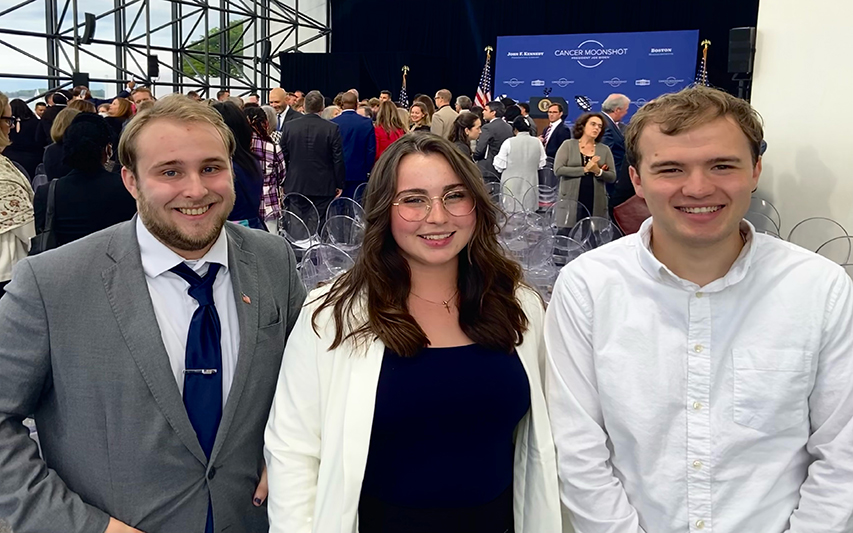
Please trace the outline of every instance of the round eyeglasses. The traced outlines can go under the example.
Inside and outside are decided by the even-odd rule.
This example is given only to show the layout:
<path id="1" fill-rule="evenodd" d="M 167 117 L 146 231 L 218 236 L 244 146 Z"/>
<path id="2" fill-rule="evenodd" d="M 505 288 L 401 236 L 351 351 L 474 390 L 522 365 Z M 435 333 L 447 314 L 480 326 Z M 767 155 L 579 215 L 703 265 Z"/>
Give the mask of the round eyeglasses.
<path id="1" fill-rule="evenodd" d="M 398 201 L 391 204 L 398 207 L 398 212 L 403 219 L 410 222 L 419 222 L 426 219 L 435 200 L 440 200 L 446 212 L 452 216 L 459 217 L 469 215 L 474 211 L 476 203 L 472 194 L 467 189 L 457 189 L 446 192 L 443 196 L 430 197 L 424 194 L 406 194 L 400 197 Z"/>
<path id="2" fill-rule="evenodd" d="M 10 128 L 14 126 L 17 121 L 17 118 L 13 116 L 2 116 L 0 119 L 1 120 L 7 124 Z"/>

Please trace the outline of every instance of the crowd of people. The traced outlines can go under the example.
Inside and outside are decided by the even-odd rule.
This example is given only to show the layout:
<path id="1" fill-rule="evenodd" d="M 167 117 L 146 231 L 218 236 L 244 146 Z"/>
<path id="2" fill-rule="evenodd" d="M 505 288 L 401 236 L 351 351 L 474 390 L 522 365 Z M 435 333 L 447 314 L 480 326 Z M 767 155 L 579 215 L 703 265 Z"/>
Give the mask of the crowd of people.
<path id="1" fill-rule="evenodd" d="M 39 120 L 0 96 L 0 275 L 6 294 L 0 298 L 0 524 L 18 533 L 95 532 L 507 533 L 850 532 L 853 525 L 853 283 L 842 268 L 808 251 L 758 232 L 743 219 L 760 177 L 763 124 L 750 103 L 699 85 L 660 97 L 640 108 L 625 128 L 628 98 L 614 93 L 597 113 L 583 113 L 570 124 L 560 103 L 551 105 L 541 134 L 524 103 L 494 100 L 481 109 L 443 89 L 402 110 L 385 90 L 374 102 L 349 89 L 329 101 L 319 92 L 270 91 L 267 106 L 258 94 L 239 99 L 224 91 L 205 103 L 197 94 L 154 97 L 148 89 L 133 87 L 110 102 L 91 101 L 89 89 L 55 94 Z M 579 202 L 597 216 L 606 216 L 624 176 L 652 213 L 638 232 L 582 255 L 562 269 L 547 308 L 499 243 L 501 209 L 491 199 L 485 182 L 519 177 L 538 185 L 538 171 L 550 166 L 558 180 L 561 205 Z M 299 279 L 294 253 L 285 240 L 264 230 L 285 192 L 304 194 L 319 208 L 366 182 L 364 242 L 352 268 L 309 294 Z M 38 159 L 10 149 L 22 131 L 33 131 L 34 147 L 45 128 L 53 142 Z M 30 239 L 54 230 L 55 248 L 27 258 Z M 32 189 L 49 157 L 58 177 Z M 39 433 L 36 443 L 24 422 L 32 415 Z"/>

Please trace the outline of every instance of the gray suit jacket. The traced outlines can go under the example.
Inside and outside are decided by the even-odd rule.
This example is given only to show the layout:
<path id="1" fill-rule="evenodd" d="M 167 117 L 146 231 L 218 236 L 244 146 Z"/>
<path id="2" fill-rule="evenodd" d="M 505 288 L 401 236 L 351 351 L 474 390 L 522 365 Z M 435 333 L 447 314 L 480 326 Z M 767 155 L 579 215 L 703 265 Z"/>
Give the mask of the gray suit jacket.
<path id="1" fill-rule="evenodd" d="M 147 533 L 190 533 L 203 531 L 209 499 L 212 503 L 216 532 L 253 532 L 268 530 L 266 507 L 254 507 L 251 500 L 263 467 L 263 434 L 277 381 L 285 340 L 298 315 L 306 293 L 296 273 L 294 257 L 286 243 L 277 236 L 227 223 L 229 266 L 237 305 L 241 339 L 237 366 L 210 460 L 206 459 L 184 407 L 159 330 L 141 263 L 134 218 L 52 251 L 19 262 L 0 304 L 0 520 L 7 520 L 15 533 L 101 533 L 112 516 Z M 34 414 L 39 431 L 43 460 L 21 421 Z"/>
<path id="2" fill-rule="evenodd" d="M 498 153 L 503 142 L 513 137 L 513 128 L 501 118 L 496 118 L 482 126 L 480 137 L 478 138 L 476 148 L 473 155 L 474 161 L 484 160 L 488 169 L 497 174 L 493 166 L 493 162 L 494 158 Z"/>

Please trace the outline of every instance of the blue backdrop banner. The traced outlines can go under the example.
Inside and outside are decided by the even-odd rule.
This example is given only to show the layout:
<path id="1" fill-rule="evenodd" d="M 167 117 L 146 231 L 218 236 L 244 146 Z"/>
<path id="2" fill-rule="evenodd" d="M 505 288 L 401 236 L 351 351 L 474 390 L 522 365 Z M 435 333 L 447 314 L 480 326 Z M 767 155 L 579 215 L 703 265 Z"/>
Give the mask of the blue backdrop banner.
<path id="1" fill-rule="evenodd" d="M 550 89 L 550 95 L 562 97 L 569 101 L 568 120 L 573 121 L 582 111 L 573 103 L 576 95 L 586 96 L 592 100 L 593 111 L 600 111 L 601 104 L 610 93 L 623 93 L 632 100 L 629 116 L 640 106 L 661 94 L 677 91 L 694 82 L 698 53 L 698 29 L 688 31 L 524 36 L 497 37 L 494 95 L 504 94 L 518 101 L 529 102 L 531 97 L 543 97 L 546 90 Z"/>

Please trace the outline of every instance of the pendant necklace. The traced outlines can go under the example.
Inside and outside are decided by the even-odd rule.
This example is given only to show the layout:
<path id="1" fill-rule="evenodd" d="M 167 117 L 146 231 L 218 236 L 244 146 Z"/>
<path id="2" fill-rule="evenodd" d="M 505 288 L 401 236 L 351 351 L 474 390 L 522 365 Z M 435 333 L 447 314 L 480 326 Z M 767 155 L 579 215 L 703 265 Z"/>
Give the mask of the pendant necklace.
<path id="1" fill-rule="evenodd" d="M 453 300 L 453 298 L 457 295 L 458 291 L 457 289 L 448 299 L 441 302 L 435 302 L 422 297 L 413 292 L 409 293 L 420 299 L 426 302 L 430 303 L 434 305 L 443 305 L 449 314 L 451 311 L 450 304 Z"/>

